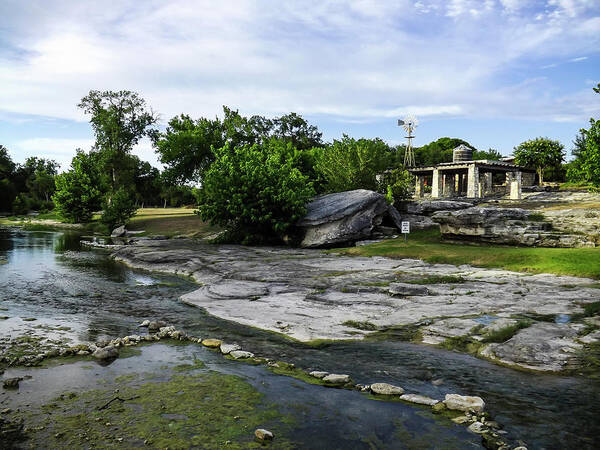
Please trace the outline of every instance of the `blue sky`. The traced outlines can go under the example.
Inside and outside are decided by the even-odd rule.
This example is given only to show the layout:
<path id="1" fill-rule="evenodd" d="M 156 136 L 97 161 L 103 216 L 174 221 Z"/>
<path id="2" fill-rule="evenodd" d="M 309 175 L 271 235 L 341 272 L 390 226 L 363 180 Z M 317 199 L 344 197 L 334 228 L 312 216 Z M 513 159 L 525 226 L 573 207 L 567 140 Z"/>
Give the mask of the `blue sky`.
<path id="1" fill-rule="evenodd" d="M 161 117 L 163 125 L 173 116 L 183 112 L 195 117 L 220 115 L 224 104 L 246 114 L 280 115 L 294 110 L 322 129 L 327 140 L 338 138 L 344 133 L 357 137 L 380 137 L 393 144 L 402 142 L 404 134 L 395 121 L 410 113 L 419 118 L 414 145 L 421 145 L 443 136 L 464 138 L 479 149 L 495 148 L 507 155 L 521 142 L 541 135 L 560 140 L 569 151 L 575 134 L 592 117 L 600 118 L 600 96 L 591 90 L 600 82 L 600 0 L 472 0 L 234 1 L 156 1 L 0 0 L 0 137 L 0 141 L 19 163 L 30 155 L 57 159 L 66 169 L 77 147 L 89 149 L 94 140 L 87 119 L 75 106 L 89 90 L 136 90 Z M 156 165 L 156 156 L 146 140 L 135 149 L 136 154 Z"/>

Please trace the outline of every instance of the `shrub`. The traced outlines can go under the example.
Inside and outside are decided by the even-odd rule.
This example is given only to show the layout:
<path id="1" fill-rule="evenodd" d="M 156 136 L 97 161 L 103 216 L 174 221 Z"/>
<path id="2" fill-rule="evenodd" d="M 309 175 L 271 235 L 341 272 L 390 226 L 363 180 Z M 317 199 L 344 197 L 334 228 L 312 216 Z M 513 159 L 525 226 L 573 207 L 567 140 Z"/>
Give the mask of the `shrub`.
<path id="1" fill-rule="evenodd" d="M 292 144 L 281 140 L 271 139 L 264 143 L 231 148 L 227 145 L 220 149 L 215 150 L 215 160 L 204 175 L 203 186 L 198 194 L 199 204 L 198 215 L 212 224 L 228 228 L 229 239 L 246 244 L 260 242 L 281 240 L 286 233 L 306 212 L 306 204 L 315 193 L 312 184 L 307 177 L 300 172 Z"/>
<path id="2" fill-rule="evenodd" d="M 100 221 L 107 226 L 109 231 L 120 225 L 125 225 L 135 213 L 137 209 L 135 205 L 135 200 L 133 194 L 129 192 L 124 188 L 120 188 L 111 195 L 106 197 L 103 204 L 103 212 Z"/>

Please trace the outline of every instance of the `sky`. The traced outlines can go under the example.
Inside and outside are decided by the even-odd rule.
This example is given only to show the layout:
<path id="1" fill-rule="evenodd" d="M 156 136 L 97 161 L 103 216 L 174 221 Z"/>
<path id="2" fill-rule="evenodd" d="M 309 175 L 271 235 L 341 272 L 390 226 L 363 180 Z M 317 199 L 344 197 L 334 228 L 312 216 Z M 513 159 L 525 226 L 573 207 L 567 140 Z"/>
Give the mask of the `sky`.
<path id="1" fill-rule="evenodd" d="M 76 105 L 91 90 L 130 90 L 139 93 L 153 110 L 160 114 L 162 128 L 174 116 L 185 112 L 194 118 L 222 116 L 223 104 L 245 115 L 259 114 L 272 117 L 295 111 L 319 128 L 328 142 L 345 134 L 358 138 L 379 137 L 394 145 L 404 141 L 404 133 L 396 122 L 410 113 L 419 119 L 414 145 L 422 145 L 443 136 L 463 138 L 479 149 L 494 148 L 508 156 L 519 143 L 542 135 L 562 142 L 569 153 L 578 130 L 589 125 L 589 117 L 600 118 L 600 96 L 591 89 L 600 82 L 600 0 L 350 0 L 346 1 L 310 0 L 201 1 L 107 0 L 100 2 L 73 0 L 0 0 L 0 141 L 17 163 L 32 155 L 56 160 L 67 170 L 76 148 L 90 149 L 94 142 L 89 120 Z M 143 140 L 133 152 L 160 168 L 150 142 Z"/>

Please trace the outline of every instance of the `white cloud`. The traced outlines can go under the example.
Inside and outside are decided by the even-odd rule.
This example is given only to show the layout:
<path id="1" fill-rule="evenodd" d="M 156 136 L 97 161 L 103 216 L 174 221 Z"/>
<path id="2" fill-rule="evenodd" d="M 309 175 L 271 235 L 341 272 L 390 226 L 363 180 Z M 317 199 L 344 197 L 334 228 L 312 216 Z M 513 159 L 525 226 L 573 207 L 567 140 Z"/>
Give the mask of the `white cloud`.
<path id="1" fill-rule="evenodd" d="M 586 13 L 594 6 L 582 0 L 550 0 L 546 9 L 524 12 L 535 3 L 519 1 L 433 0 L 378 2 L 374 0 L 297 2 L 201 1 L 141 2 L 113 1 L 109 7 L 94 3 L 57 0 L 44 9 L 25 8 L 15 0 L 4 9 L 8 31 L 2 37 L 14 47 L 10 61 L 0 56 L 0 109 L 13 113 L 32 114 L 76 120 L 87 120 L 75 105 L 91 89 L 129 89 L 139 92 L 165 121 L 182 111 L 198 117 L 219 115 L 223 104 L 240 109 L 243 113 L 275 115 L 295 110 L 306 115 L 323 114 L 348 120 L 394 117 L 408 111 L 421 116 L 500 116 L 514 113 L 543 114 L 565 110 L 571 115 L 572 107 L 542 94 L 548 90 L 548 81 L 523 84 L 502 78 L 514 67 L 555 67 L 543 64 L 549 60 L 577 60 L 581 54 L 594 54 L 600 44 L 600 18 Z"/>
<path id="2" fill-rule="evenodd" d="M 60 164 L 62 170 L 68 170 L 71 160 L 75 153 L 76 149 L 80 148 L 88 152 L 94 143 L 92 139 L 51 138 L 33 138 L 20 141 L 14 144 L 11 149 L 14 153 L 15 161 L 22 162 L 29 157 L 42 157 L 55 160 Z"/>

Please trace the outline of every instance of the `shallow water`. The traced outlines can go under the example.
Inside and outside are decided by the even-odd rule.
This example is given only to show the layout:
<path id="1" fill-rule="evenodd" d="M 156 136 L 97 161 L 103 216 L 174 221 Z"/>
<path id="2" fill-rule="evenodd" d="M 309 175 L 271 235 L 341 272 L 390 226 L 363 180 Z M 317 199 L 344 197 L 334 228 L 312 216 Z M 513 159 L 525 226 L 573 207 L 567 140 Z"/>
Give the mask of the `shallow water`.
<path id="1" fill-rule="evenodd" d="M 162 319 L 196 336 L 221 338 L 229 342 L 239 342 L 245 349 L 260 355 L 292 362 L 300 367 L 350 374 L 356 383 L 370 383 L 384 381 L 400 385 L 409 391 L 440 398 L 447 393 L 482 396 L 486 401 L 486 407 L 505 428 L 513 444 L 519 438 L 531 448 L 597 448 L 596 436 L 600 436 L 600 422 L 597 417 L 600 400 L 600 384 L 581 378 L 531 374 L 500 367 L 467 355 L 399 341 L 337 343 L 318 349 L 291 342 L 279 336 L 214 318 L 197 309 L 177 302 L 178 296 L 193 289 L 195 285 L 183 279 L 133 271 L 109 260 L 103 252 L 81 250 L 78 234 L 0 231 L 0 255 L 9 262 L 0 266 L 0 316 L 10 316 L 7 320 L 0 320 L 0 334 L 13 336 L 33 332 L 78 341 L 94 341 L 101 337 L 116 337 L 140 332 L 136 325 L 145 319 Z M 327 440 L 328 448 L 361 448 L 367 445 L 358 439 L 348 440 L 344 437 L 353 429 L 363 438 L 370 432 L 393 448 L 390 439 L 394 432 L 390 416 L 406 414 L 409 430 L 425 434 L 442 432 L 432 427 L 433 417 L 422 408 L 396 403 L 375 402 L 358 393 L 310 386 L 285 377 L 274 376 L 263 368 L 228 361 L 205 350 L 216 370 L 239 374 L 249 379 L 269 397 L 281 404 L 283 409 L 297 411 L 297 407 L 285 406 L 291 402 L 303 404 L 308 412 L 305 419 L 315 437 Z M 63 380 L 69 380 L 69 384 L 88 383 L 90 371 L 116 375 L 131 370 L 131 363 L 139 370 L 153 364 L 157 351 L 166 359 L 176 358 L 179 352 L 192 351 L 174 347 L 165 352 L 161 343 L 144 348 L 142 356 L 118 360 L 106 368 L 80 369 L 81 363 L 44 370 L 37 392 L 52 391 L 52 382 L 59 391 Z M 480 441 L 478 437 L 452 424 L 445 435 L 467 448 Z M 320 410 L 330 411 L 337 421 L 333 428 L 331 420 L 318 420 Z M 35 327 L 41 325 L 71 328 L 67 330 L 49 330 Z M 35 385 L 34 381 L 24 381 L 24 388 Z M 20 399 L 32 398 L 24 390 Z M 341 430 L 332 434 L 331 430 L 337 426 Z"/>

